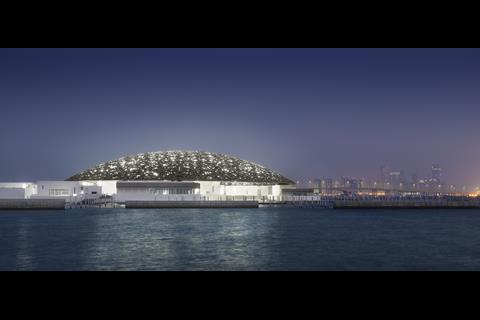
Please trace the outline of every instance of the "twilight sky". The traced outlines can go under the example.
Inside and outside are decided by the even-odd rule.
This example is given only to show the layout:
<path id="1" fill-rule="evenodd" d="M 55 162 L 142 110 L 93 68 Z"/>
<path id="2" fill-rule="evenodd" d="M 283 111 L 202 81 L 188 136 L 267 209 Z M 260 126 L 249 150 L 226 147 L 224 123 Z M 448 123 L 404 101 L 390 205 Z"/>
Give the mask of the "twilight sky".
<path id="1" fill-rule="evenodd" d="M 229 154 L 264 165 L 294 180 L 345 175 L 378 179 L 381 165 L 404 171 L 409 178 L 414 171 L 421 177 L 428 175 L 432 163 L 440 163 L 447 181 L 460 185 L 480 186 L 480 50 L 476 49 L 0 49 L 0 181 L 62 180 L 94 165 L 126 155 L 150 151 L 178 149 L 201 150 Z"/>

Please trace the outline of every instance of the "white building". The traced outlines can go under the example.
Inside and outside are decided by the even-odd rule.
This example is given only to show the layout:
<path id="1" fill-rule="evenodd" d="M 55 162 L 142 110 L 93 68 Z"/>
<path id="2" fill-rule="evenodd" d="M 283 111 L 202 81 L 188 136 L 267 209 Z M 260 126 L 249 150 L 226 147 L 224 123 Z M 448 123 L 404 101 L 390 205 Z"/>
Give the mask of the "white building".
<path id="1" fill-rule="evenodd" d="M 63 198 L 69 201 L 79 200 L 84 199 L 93 199 L 98 198 L 102 196 L 102 187 L 93 182 L 79 181 L 37 181 L 37 193 L 31 196 L 31 198 L 41 199 L 58 198 Z"/>
<path id="2" fill-rule="evenodd" d="M 0 183 L 0 199 L 28 199 L 33 195 L 37 193 L 36 184 L 27 182 L 28 183 Z"/>
<path id="3" fill-rule="evenodd" d="M 192 151 L 166 151 L 140 154 L 121 158 L 101 164 L 71 177 L 68 181 L 85 181 L 106 187 L 108 184 L 109 194 L 114 196 L 117 201 L 140 200 L 176 200 L 199 199 L 220 200 L 229 198 L 234 200 L 267 198 L 280 196 L 282 188 L 294 184 L 294 182 L 260 165 L 233 157 L 215 153 Z"/>
<path id="4" fill-rule="evenodd" d="M 189 151 L 166 151 L 141 154 L 104 163 L 76 175 L 64 181 L 39 181 L 35 183 L 8 183 L 0 184 L 0 199 L 64 199 L 68 202 L 76 202 L 88 199 L 96 199 L 102 197 L 110 197 L 117 202 L 123 202 L 131 200 L 149 201 L 160 200 L 226 200 L 265 199 L 277 197 L 282 194 L 282 188 L 294 185 L 294 182 L 260 165 L 236 158 L 224 155 L 205 152 Z"/>

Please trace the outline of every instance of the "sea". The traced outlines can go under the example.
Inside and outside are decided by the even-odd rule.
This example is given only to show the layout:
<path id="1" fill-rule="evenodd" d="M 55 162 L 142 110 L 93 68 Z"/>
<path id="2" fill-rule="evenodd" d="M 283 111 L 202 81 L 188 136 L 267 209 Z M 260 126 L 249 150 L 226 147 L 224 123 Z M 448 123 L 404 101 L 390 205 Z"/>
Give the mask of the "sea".
<path id="1" fill-rule="evenodd" d="M 170 271 L 284 271 L 324 270 L 333 271 L 353 271 L 480 270 L 480 210 L 421 209 L 417 210 L 339 210 L 312 208 L 267 207 L 254 209 L 74 209 L 63 211 L 0 211 L 0 270 L 91 271 L 101 270 Z"/>

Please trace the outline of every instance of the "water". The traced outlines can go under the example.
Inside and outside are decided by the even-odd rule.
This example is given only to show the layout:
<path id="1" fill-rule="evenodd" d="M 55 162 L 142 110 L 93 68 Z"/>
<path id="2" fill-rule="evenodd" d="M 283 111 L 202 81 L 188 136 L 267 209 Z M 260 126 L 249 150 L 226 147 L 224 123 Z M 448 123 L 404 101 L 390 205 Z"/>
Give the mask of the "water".
<path id="1" fill-rule="evenodd" d="M 331 210 L 296 208 L 262 208 L 258 209 L 183 209 L 137 210 L 115 209 L 84 209 L 55 212 L 0 212 L 0 270 L 480 270 L 480 210 Z"/>

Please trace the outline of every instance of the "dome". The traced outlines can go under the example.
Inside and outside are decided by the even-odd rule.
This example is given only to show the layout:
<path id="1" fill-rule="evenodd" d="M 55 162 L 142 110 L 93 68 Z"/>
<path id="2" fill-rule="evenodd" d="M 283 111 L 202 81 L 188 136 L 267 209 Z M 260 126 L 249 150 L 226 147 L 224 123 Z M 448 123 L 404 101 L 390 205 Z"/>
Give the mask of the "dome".
<path id="1" fill-rule="evenodd" d="M 67 181 L 110 180 L 145 181 L 159 180 L 176 181 L 213 181 L 246 182 L 269 185 L 278 184 L 294 184 L 294 182 L 260 165 L 230 156 L 214 153 L 194 151 L 163 151 L 146 153 L 125 157 L 104 163 L 70 177 Z"/>

